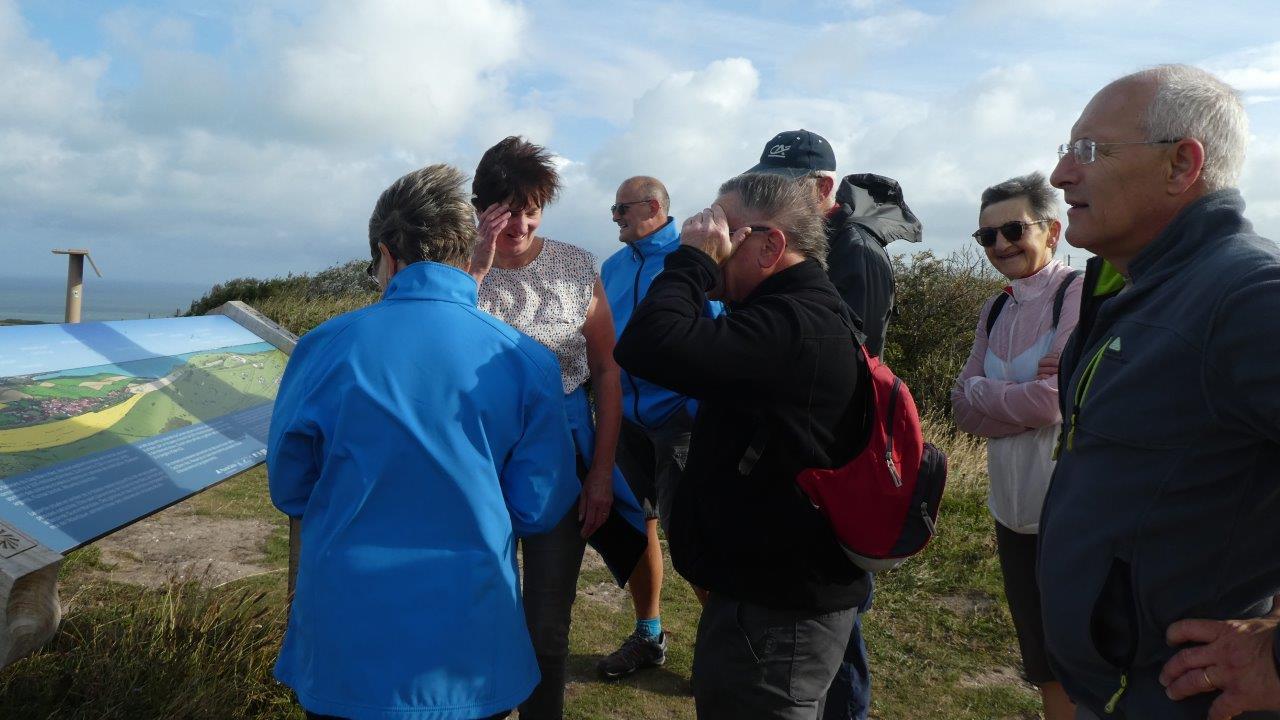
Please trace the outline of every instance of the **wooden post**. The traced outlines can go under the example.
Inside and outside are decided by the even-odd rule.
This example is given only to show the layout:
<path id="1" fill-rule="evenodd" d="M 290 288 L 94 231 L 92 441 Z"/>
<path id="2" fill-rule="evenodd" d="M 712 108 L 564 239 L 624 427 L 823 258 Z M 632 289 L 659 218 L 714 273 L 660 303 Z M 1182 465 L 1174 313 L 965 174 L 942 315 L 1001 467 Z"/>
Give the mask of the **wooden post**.
<path id="1" fill-rule="evenodd" d="M 70 249 L 66 250 L 53 250 L 53 254 L 64 254 L 68 256 L 68 273 L 64 319 L 64 323 L 79 323 L 81 319 L 83 292 L 83 272 L 84 260 L 87 256 L 91 265 L 98 277 L 102 276 L 87 249 Z"/>
<path id="2" fill-rule="evenodd" d="M 26 656 L 46 643 L 55 633 L 61 618 L 61 610 L 57 587 L 57 578 L 62 556 L 38 544 L 4 523 L 0 523 L 0 668 Z"/>

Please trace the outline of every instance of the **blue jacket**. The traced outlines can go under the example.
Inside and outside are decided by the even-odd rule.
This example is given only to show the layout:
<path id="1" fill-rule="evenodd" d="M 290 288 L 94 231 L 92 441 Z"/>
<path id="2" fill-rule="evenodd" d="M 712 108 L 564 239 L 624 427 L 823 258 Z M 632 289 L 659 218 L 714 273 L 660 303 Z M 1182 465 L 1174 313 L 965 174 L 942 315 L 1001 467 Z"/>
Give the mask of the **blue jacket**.
<path id="1" fill-rule="evenodd" d="M 358 719 L 469 720 L 515 707 L 540 680 L 517 585 L 515 536 L 547 531 L 566 514 L 579 491 L 558 366 L 550 350 L 476 308 L 476 284 L 465 272 L 440 264 L 420 261 L 395 274 L 381 302 L 325 322 L 299 340 L 282 380 L 270 428 L 268 463 L 272 501 L 283 513 L 303 519 L 297 585 L 275 677 L 295 690 L 302 705 L 312 712 Z"/>
<path id="2" fill-rule="evenodd" d="M 1130 263 L 1130 288 L 1098 259 L 1089 263 L 1080 323 L 1060 359 L 1063 435 L 1059 458 L 1041 515 L 1038 571 L 1047 646 L 1055 672 L 1072 698 L 1102 717 L 1173 720 L 1203 719 L 1215 694 L 1201 694 L 1175 704 L 1157 681 L 1162 666 L 1177 650 L 1164 642 L 1169 624 L 1187 618 L 1226 619 L 1265 615 L 1280 587 L 1280 387 L 1274 340 L 1280 336 L 1280 249 L 1255 233 L 1243 215 L 1244 201 L 1234 190 L 1212 193 L 1186 208 Z"/>
<path id="3" fill-rule="evenodd" d="M 681 246 L 679 232 L 673 218 L 668 217 L 667 223 L 656 231 L 617 251 L 603 263 L 601 276 L 614 320 L 616 339 L 620 338 L 635 309 L 644 298 L 653 280 L 663 269 L 665 257 Z M 695 413 L 694 401 L 682 395 L 635 376 L 623 369 L 621 373 L 624 415 L 630 421 L 643 427 L 661 426 L 677 409 L 686 408 L 691 416 Z M 714 317 L 721 313 L 721 305 L 717 302 L 708 303 L 707 316 Z"/>

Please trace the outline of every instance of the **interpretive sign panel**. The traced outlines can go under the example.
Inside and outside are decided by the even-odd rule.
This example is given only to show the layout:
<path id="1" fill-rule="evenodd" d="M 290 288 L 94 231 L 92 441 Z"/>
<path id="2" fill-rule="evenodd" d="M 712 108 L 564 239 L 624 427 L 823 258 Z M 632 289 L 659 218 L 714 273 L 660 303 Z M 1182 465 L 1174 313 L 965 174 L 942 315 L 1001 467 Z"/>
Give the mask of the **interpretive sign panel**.
<path id="1" fill-rule="evenodd" d="M 48 548 L 63 554 L 261 462 L 265 458 L 267 434 L 273 402 L 287 358 L 283 353 L 227 316 L 213 316 L 57 325 L 0 327 L 0 520 Z"/>

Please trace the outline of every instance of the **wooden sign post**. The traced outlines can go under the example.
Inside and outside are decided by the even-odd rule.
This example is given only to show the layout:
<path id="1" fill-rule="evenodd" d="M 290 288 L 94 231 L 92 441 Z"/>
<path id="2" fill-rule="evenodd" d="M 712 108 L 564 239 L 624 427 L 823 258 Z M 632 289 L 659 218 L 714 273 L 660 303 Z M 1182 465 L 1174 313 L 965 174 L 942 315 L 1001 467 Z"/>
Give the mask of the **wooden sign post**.
<path id="1" fill-rule="evenodd" d="M 101 274 L 87 249 L 68 249 L 66 250 L 53 250 L 53 254 L 64 254 L 68 256 L 68 274 L 65 309 L 65 323 L 79 323 L 81 319 L 81 313 L 83 293 L 83 273 L 84 259 L 88 258 L 91 266 L 100 279 Z"/>
<path id="2" fill-rule="evenodd" d="M 0 523 L 0 668 L 29 654 L 43 645 L 54 635 L 61 618 L 61 610 L 57 587 L 57 578 L 62 556 L 40 545 L 4 523 Z"/>
<path id="3" fill-rule="evenodd" d="M 56 582 L 63 555 L 263 462 L 269 416 L 277 382 L 298 338 L 241 302 L 230 302 L 211 312 L 226 318 L 173 318 L 64 326 L 17 326 L 0 330 L 26 342 L 58 346 L 58 359 L 46 368 L 43 361 L 26 361 L 31 368 L 0 380 L 1 408 L 12 421 L 0 424 L 0 616 L 0 669 L 31 653 L 53 638 L 62 617 Z M 78 449 L 75 443 L 98 437 L 105 428 L 154 412 L 178 412 L 197 418 L 174 429 L 162 422 L 168 415 L 152 417 L 150 424 L 163 426 L 161 433 L 100 448 Z M 99 403 L 88 408 L 48 400 L 47 395 L 68 389 L 74 399 L 97 398 Z M 83 373 L 95 356 L 104 369 L 99 374 L 63 376 L 57 362 Z M 296 568 L 297 524 L 291 524 L 291 564 Z M 92 422 L 58 416 L 69 408 L 93 418 Z M 176 344 L 161 352 L 136 344 L 143 341 Z M 71 255 L 73 268 L 82 263 L 87 251 L 61 251 Z M 32 455 L 32 450 L 63 455 L 50 466 L 46 454 Z M 63 337 L 79 339 L 79 348 L 66 346 Z"/>

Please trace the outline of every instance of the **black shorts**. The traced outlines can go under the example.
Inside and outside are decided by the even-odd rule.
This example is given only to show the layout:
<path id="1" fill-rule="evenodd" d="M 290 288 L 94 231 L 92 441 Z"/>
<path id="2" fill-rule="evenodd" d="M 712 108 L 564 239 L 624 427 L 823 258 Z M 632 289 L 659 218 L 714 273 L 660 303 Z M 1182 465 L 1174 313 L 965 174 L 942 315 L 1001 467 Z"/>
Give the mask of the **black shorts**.
<path id="1" fill-rule="evenodd" d="M 687 458 L 692 420 L 684 408 L 676 410 L 661 426 L 645 428 L 623 419 L 621 426 L 616 457 L 616 462 L 637 499 L 641 502 L 648 519 L 657 518 L 665 531 L 667 527 L 672 501 Z"/>
<path id="2" fill-rule="evenodd" d="M 1018 639 L 1026 680 L 1033 684 L 1039 685 L 1057 680 L 1050 667 L 1047 655 L 1036 569 L 1038 535 L 1017 533 L 996 521 L 997 552 L 1002 570 L 1005 591 Z"/>

